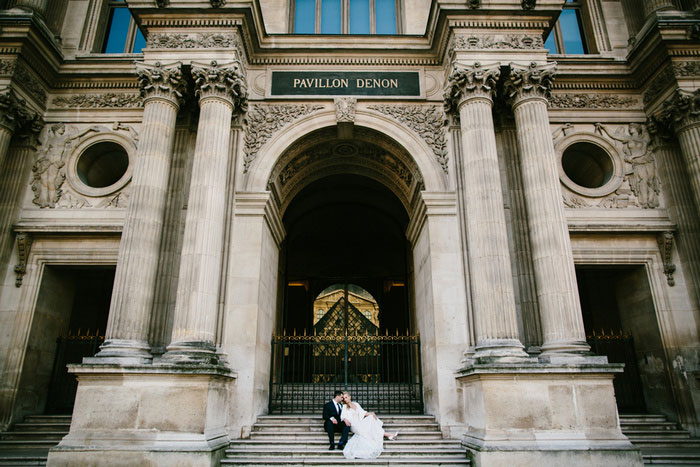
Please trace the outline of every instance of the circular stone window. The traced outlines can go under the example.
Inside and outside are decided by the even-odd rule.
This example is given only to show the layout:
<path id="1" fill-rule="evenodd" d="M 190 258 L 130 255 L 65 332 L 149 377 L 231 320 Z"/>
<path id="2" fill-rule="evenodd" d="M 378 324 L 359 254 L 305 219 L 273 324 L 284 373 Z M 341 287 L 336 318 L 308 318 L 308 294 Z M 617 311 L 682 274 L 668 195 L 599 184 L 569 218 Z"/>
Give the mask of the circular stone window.
<path id="1" fill-rule="evenodd" d="M 614 159 L 601 147 L 596 144 L 588 142 L 576 142 L 565 149 L 561 158 L 561 167 L 563 174 L 562 180 L 566 186 L 576 192 L 589 196 L 604 196 L 615 190 L 621 181 Z"/>
<path id="2" fill-rule="evenodd" d="M 107 141 L 103 140 L 86 146 L 73 160 L 72 168 L 69 172 L 69 178 L 72 184 L 80 193 L 90 196 L 104 196 L 112 193 L 122 188 L 129 180 L 131 175 L 129 154 L 124 146 L 114 141 Z"/>

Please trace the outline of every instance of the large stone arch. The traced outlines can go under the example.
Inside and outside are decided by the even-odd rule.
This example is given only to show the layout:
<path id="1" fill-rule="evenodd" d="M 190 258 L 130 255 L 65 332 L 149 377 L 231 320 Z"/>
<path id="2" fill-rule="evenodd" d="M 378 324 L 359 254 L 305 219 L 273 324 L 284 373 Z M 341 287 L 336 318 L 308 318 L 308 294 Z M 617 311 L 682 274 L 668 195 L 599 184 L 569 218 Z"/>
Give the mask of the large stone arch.
<path id="1" fill-rule="evenodd" d="M 420 173 L 424 184 L 424 191 L 435 192 L 448 191 L 448 178 L 438 162 L 432 149 L 424 139 L 392 118 L 371 110 L 364 110 L 358 109 L 355 118 L 354 126 L 358 128 L 366 128 L 375 131 L 394 143 L 405 151 L 412 158 Z M 324 110 L 307 115 L 281 130 L 270 138 L 260 149 L 255 158 L 248 168 L 241 186 L 241 191 L 250 192 L 259 192 L 266 191 L 273 170 L 279 159 L 295 142 L 316 131 L 326 128 L 335 127 L 337 123 L 335 110 Z"/>

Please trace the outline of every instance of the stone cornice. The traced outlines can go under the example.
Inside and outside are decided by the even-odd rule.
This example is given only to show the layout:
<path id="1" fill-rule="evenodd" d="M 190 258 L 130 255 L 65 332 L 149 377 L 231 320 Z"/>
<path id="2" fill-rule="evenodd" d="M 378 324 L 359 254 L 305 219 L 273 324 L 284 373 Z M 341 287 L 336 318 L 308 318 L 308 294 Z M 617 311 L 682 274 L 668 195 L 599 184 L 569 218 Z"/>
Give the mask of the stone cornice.
<path id="1" fill-rule="evenodd" d="M 245 111 L 247 108 L 247 88 L 244 75 L 241 72 L 240 63 L 236 62 L 220 65 L 214 60 L 208 65 L 192 63 L 192 74 L 195 81 L 196 93 L 200 100 L 200 104 L 204 99 L 212 98 L 216 98 L 224 100 L 232 106 L 234 111 Z"/>
<path id="2" fill-rule="evenodd" d="M 444 100 L 445 112 L 449 114 L 459 112 L 459 107 L 465 102 L 471 99 L 476 98 L 486 99 L 492 103 L 495 91 L 496 84 L 500 76 L 500 65 L 498 64 L 483 66 L 477 61 L 474 65 L 468 66 L 457 64 L 453 65 L 453 69 L 447 80 L 444 93 Z"/>
<path id="3" fill-rule="evenodd" d="M 510 64 L 510 74 L 506 79 L 504 85 L 504 93 L 507 100 L 514 106 L 525 100 L 533 98 L 547 100 L 551 95 L 552 84 L 557 64 L 552 62 L 544 64 L 539 64 L 533 61 L 529 66 L 525 66 L 513 63 Z"/>
<path id="4" fill-rule="evenodd" d="M 145 101 L 152 98 L 160 98 L 169 101 L 174 105 L 178 106 L 182 103 L 186 85 L 185 81 L 182 76 L 180 63 L 164 65 L 157 63 L 153 65 L 149 65 L 141 63 L 137 64 L 138 79 L 141 90 L 141 94 Z"/>

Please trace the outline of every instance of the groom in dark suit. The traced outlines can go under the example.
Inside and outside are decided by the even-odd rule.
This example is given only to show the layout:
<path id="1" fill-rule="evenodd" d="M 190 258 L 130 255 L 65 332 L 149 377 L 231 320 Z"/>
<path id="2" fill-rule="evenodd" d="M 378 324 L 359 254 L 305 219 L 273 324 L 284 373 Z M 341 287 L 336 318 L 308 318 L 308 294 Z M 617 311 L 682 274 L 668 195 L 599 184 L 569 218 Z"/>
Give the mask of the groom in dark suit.
<path id="1" fill-rule="evenodd" d="M 341 438 L 338 444 L 338 449 L 342 450 L 347 442 L 350 426 L 341 420 L 340 416 L 342 411 L 342 404 L 340 403 L 342 399 L 342 391 L 335 391 L 333 399 L 324 405 L 323 410 L 324 427 L 328 435 L 330 443 L 329 450 L 335 450 L 334 439 L 334 434 L 337 432 L 341 432 Z"/>

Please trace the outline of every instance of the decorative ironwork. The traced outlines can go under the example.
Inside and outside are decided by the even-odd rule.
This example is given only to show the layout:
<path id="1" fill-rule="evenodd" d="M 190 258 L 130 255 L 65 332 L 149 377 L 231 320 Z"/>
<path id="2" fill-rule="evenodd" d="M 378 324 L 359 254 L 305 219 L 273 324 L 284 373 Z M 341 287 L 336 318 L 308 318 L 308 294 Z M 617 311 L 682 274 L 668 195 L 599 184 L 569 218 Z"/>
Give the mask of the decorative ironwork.
<path id="1" fill-rule="evenodd" d="M 595 354 L 607 356 L 609 363 L 625 363 L 624 372 L 616 374 L 613 381 L 618 410 L 622 413 L 644 413 L 646 408 L 639 370 L 637 364 L 637 357 L 632 336 L 619 331 L 594 331 L 587 339 L 588 343 Z"/>

